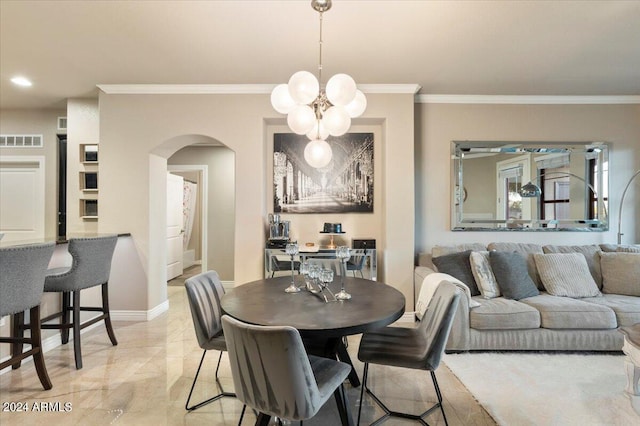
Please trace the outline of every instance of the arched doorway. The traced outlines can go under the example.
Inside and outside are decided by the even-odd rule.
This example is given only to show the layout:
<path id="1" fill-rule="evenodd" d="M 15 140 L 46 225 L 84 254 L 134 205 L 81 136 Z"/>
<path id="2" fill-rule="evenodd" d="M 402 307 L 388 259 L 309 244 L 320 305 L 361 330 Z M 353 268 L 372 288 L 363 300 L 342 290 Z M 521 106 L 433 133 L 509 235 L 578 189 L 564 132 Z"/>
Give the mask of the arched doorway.
<path id="1" fill-rule="evenodd" d="M 166 194 L 166 180 L 167 172 L 176 165 L 186 166 L 200 170 L 205 170 L 206 182 L 202 182 L 201 189 L 208 191 L 201 199 L 207 199 L 207 205 L 202 210 L 206 216 L 204 229 L 200 230 L 203 243 L 202 256 L 206 256 L 203 262 L 207 269 L 214 269 L 219 273 L 223 282 L 232 284 L 234 279 L 235 201 L 235 152 L 214 138 L 202 135 L 188 134 L 174 137 L 165 141 L 150 152 L 150 179 L 149 212 L 150 226 L 157 230 L 166 229 L 166 225 L 161 227 L 159 222 L 166 222 L 167 199 Z M 149 251 L 153 250 L 166 262 L 166 247 L 159 248 L 151 246 Z M 166 283 L 166 273 L 163 280 Z M 166 237 L 161 240 L 166 241 Z"/>

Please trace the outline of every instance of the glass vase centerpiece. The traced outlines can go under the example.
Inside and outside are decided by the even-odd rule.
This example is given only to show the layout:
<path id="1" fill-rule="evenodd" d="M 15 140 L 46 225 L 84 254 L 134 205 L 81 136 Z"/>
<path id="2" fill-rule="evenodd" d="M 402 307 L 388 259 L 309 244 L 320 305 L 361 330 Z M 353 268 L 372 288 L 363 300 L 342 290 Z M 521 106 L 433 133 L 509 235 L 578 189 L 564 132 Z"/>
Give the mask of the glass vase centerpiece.
<path id="1" fill-rule="evenodd" d="M 346 263 L 351 258 L 350 248 L 346 246 L 339 246 L 336 250 L 336 256 L 341 262 L 342 273 L 341 274 L 341 290 L 334 296 L 338 300 L 347 300 L 351 299 L 351 295 L 345 291 L 345 278 L 347 270 Z"/>
<path id="2" fill-rule="evenodd" d="M 288 243 L 285 248 L 285 253 L 290 256 L 291 262 L 291 283 L 285 290 L 285 292 L 290 293 L 295 293 L 300 291 L 300 289 L 295 283 L 295 278 L 294 274 L 295 270 L 294 265 L 294 256 L 298 254 L 299 249 L 297 243 Z"/>

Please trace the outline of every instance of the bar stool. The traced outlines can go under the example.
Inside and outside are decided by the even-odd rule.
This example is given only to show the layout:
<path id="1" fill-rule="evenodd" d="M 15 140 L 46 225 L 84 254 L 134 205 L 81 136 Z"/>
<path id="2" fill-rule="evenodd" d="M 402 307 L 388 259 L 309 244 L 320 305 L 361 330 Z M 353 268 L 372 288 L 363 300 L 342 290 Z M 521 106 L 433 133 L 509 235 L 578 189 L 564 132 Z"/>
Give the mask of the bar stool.
<path id="1" fill-rule="evenodd" d="M 61 311 L 43 319 L 41 323 L 41 329 L 57 329 L 61 330 L 62 345 L 69 342 L 69 329 L 73 329 L 74 353 L 76 368 L 81 370 L 82 366 L 80 335 L 81 330 L 99 321 L 104 320 L 107 332 L 112 344 L 117 346 L 117 341 L 111 323 L 108 299 L 108 283 L 113 255 L 118 236 L 107 236 L 84 238 L 69 238 L 68 250 L 73 259 L 71 267 L 51 269 L 45 280 L 44 287 L 44 292 L 62 292 L 62 306 Z M 98 286 L 102 286 L 102 307 L 82 307 L 80 301 L 80 294 L 82 289 Z M 84 322 L 80 321 L 80 311 L 100 312 L 101 314 Z M 44 324 L 56 318 L 61 318 L 60 324 Z M 72 321 L 68 316 L 72 312 Z"/>
<path id="2" fill-rule="evenodd" d="M 44 390 L 52 389 L 52 385 L 46 369 L 42 349 L 40 327 L 40 306 L 47 267 L 54 249 L 54 242 L 49 243 L 0 248 L 0 292 L 2 296 L 0 300 L 0 317 L 7 315 L 12 315 L 12 337 L 0 337 L 0 343 L 11 343 L 11 357 L 0 364 L 0 370 L 10 366 L 14 369 L 19 368 L 22 360 L 33 355 L 35 368 Z M 30 321 L 28 327 L 30 334 L 30 338 L 24 338 L 24 310 L 30 310 Z M 31 350 L 23 352 L 24 343 L 31 345 Z"/>

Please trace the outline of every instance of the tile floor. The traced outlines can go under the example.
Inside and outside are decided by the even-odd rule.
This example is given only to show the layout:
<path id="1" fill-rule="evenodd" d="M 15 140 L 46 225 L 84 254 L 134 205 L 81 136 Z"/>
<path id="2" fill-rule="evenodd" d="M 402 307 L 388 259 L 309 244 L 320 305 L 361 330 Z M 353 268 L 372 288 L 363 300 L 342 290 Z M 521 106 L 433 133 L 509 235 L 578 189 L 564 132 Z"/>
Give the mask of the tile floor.
<path id="1" fill-rule="evenodd" d="M 119 345 L 112 347 L 102 325 L 83 334 L 83 354 L 84 368 L 78 371 L 74 368 L 72 343 L 52 349 L 46 353 L 46 363 L 54 388 L 43 392 L 31 361 L 18 370 L 5 369 L 0 377 L 0 424 L 5 425 L 218 425 L 236 425 L 243 405 L 234 398 L 224 398 L 192 412 L 186 412 L 184 405 L 202 353 L 196 341 L 185 291 L 179 286 L 171 285 L 168 289 L 170 310 L 150 322 L 114 322 Z M 420 412 L 436 398 L 428 373 L 373 365 L 370 370 L 370 386 L 394 410 Z M 445 399 L 445 410 L 450 425 L 496 425 L 493 420 L 449 370 L 442 364 L 436 373 Z M 205 365 L 194 394 L 197 402 L 215 394 L 214 369 L 218 354 L 211 352 L 205 359 Z M 339 421 L 332 398 L 316 417 L 303 423 L 307 425 L 338 425 Z M 365 396 L 362 424 L 368 423 L 383 413 Z M 226 390 L 234 389 L 225 354 L 220 372 L 221 381 Z M 363 367 L 357 360 L 358 335 L 349 338 L 349 350 L 360 375 Z M 355 417 L 360 391 L 346 383 L 348 396 Z M 426 419 L 432 425 L 444 424 L 441 414 L 437 411 Z M 384 425 L 413 424 L 407 420 L 388 419 Z M 244 425 L 254 424 L 255 416 L 249 412 L 243 421 Z M 25 403 L 29 411 L 15 412 L 18 407 L 25 408 Z"/>

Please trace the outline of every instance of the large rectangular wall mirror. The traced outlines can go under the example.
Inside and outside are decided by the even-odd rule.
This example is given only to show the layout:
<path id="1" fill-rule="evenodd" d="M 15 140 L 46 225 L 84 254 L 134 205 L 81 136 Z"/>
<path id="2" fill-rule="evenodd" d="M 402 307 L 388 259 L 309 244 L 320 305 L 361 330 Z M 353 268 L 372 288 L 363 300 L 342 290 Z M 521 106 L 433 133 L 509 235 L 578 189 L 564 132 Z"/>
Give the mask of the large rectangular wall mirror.
<path id="1" fill-rule="evenodd" d="M 452 183 L 452 230 L 489 231 L 608 231 L 609 144 L 602 142 L 563 143 L 538 142 L 452 141 L 453 176 Z"/>

